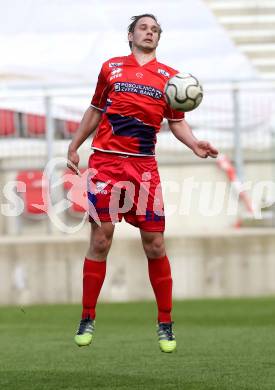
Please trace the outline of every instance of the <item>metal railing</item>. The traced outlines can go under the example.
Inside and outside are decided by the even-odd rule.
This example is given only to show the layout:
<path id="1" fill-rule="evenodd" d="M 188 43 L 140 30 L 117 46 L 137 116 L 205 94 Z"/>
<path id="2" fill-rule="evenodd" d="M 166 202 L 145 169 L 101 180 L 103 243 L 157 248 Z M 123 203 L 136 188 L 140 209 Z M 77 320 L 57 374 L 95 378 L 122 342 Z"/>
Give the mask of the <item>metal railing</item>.
<path id="1" fill-rule="evenodd" d="M 241 181 L 245 180 L 244 166 L 248 160 L 257 162 L 268 161 L 272 166 L 272 174 L 270 178 L 275 184 L 275 83 L 266 81 L 236 82 L 232 81 L 221 83 L 204 83 L 204 98 L 201 106 L 192 112 L 186 114 L 186 119 L 191 126 L 197 138 L 206 139 L 232 158 L 234 162 L 238 177 Z M 17 171 L 23 169 L 43 169 L 48 161 L 55 156 L 65 156 L 72 133 L 65 130 L 68 123 L 78 123 L 89 104 L 92 90 L 82 86 L 63 88 L 21 89 L 0 90 L 0 110 L 9 110 L 13 112 L 15 117 L 14 124 L 16 132 L 11 136 L 0 136 L 0 177 L 3 185 L 5 173 Z M 167 122 L 164 121 L 162 128 L 158 136 L 158 147 L 160 152 L 164 151 L 172 156 L 176 163 L 180 152 L 184 150 L 183 146 L 169 133 Z M 30 115 L 39 117 L 40 128 L 35 129 L 35 121 L 30 120 Z M 90 154 L 90 141 L 87 141 L 82 149 L 85 153 Z M 3 117 L 0 121 L 0 135 Z"/>

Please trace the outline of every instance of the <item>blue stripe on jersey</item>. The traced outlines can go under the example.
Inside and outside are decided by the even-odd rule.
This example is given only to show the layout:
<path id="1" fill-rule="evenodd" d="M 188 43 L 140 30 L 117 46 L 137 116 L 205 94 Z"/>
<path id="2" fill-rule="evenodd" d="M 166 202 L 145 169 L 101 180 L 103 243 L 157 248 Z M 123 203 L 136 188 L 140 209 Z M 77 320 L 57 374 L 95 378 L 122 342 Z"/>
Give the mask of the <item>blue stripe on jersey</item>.
<path id="1" fill-rule="evenodd" d="M 88 192 L 88 200 L 95 206 L 96 206 L 97 200 L 96 194 L 94 194 L 89 191 Z"/>
<path id="2" fill-rule="evenodd" d="M 122 116 L 118 114 L 108 114 L 107 116 L 111 124 L 115 135 L 131 137 L 139 139 L 139 153 L 151 155 L 155 154 L 154 153 L 154 147 L 156 140 L 156 135 L 155 128 L 144 123 L 133 117 Z"/>

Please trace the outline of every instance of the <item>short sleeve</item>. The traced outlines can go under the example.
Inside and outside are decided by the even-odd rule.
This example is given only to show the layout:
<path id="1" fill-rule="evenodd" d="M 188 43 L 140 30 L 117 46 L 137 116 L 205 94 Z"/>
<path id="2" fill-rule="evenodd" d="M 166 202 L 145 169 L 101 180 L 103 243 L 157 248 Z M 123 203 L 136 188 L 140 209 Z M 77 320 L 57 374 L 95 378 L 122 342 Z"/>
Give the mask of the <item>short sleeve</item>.
<path id="1" fill-rule="evenodd" d="M 175 110 L 170 107 L 169 104 L 166 104 L 166 108 L 164 113 L 164 117 L 169 121 L 180 121 L 184 119 L 185 115 L 185 113 L 180 111 Z"/>
<path id="2" fill-rule="evenodd" d="M 99 110 L 104 111 L 105 106 L 106 106 L 109 89 L 109 86 L 107 80 L 107 72 L 106 72 L 104 64 L 103 65 L 99 74 L 97 83 L 95 91 L 93 97 L 91 101 L 91 106 L 92 106 Z"/>

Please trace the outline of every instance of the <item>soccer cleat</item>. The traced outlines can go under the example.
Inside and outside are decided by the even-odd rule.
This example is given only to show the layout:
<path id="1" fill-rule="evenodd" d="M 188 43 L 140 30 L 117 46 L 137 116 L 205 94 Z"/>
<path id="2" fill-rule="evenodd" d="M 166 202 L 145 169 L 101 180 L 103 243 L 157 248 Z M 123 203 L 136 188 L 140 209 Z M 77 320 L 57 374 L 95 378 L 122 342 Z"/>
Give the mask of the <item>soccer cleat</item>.
<path id="1" fill-rule="evenodd" d="M 95 320 L 89 318 L 85 318 L 80 321 L 80 324 L 77 332 L 74 338 L 75 343 L 80 347 L 83 346 L 88 346 L 92 341 L 93 333 L 95 329 Z"/>
<path id="2" fill-rule="evenodd" d="M 159 322 L 157 326 L 157 332 L 159 339 L 159 345 L 162 352 L 170 353 L 174 351 L 176 348 L 176 343 L 175 336 L 172 329 L 173 322 L 167 323 L 165 323 Z"/>

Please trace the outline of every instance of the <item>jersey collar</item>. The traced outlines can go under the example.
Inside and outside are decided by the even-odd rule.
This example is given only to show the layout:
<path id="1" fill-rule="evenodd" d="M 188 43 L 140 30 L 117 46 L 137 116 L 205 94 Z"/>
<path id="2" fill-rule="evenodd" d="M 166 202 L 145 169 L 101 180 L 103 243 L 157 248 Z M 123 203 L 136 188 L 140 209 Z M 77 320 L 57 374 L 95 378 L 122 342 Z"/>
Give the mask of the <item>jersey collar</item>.
<path id="1" fill-rule="evenodd" d="M 154 58 L 145 64 L 144 65 L 140 65 L 136 59 L 136 58 L 132 52 L 131 54 L 126 57 L 126 62 L 128 65 L 132 65 L 140 67 L 147 67 L 149 65 L 153 65 L 157 64 L 157 60 L 158 59 Z"/>

